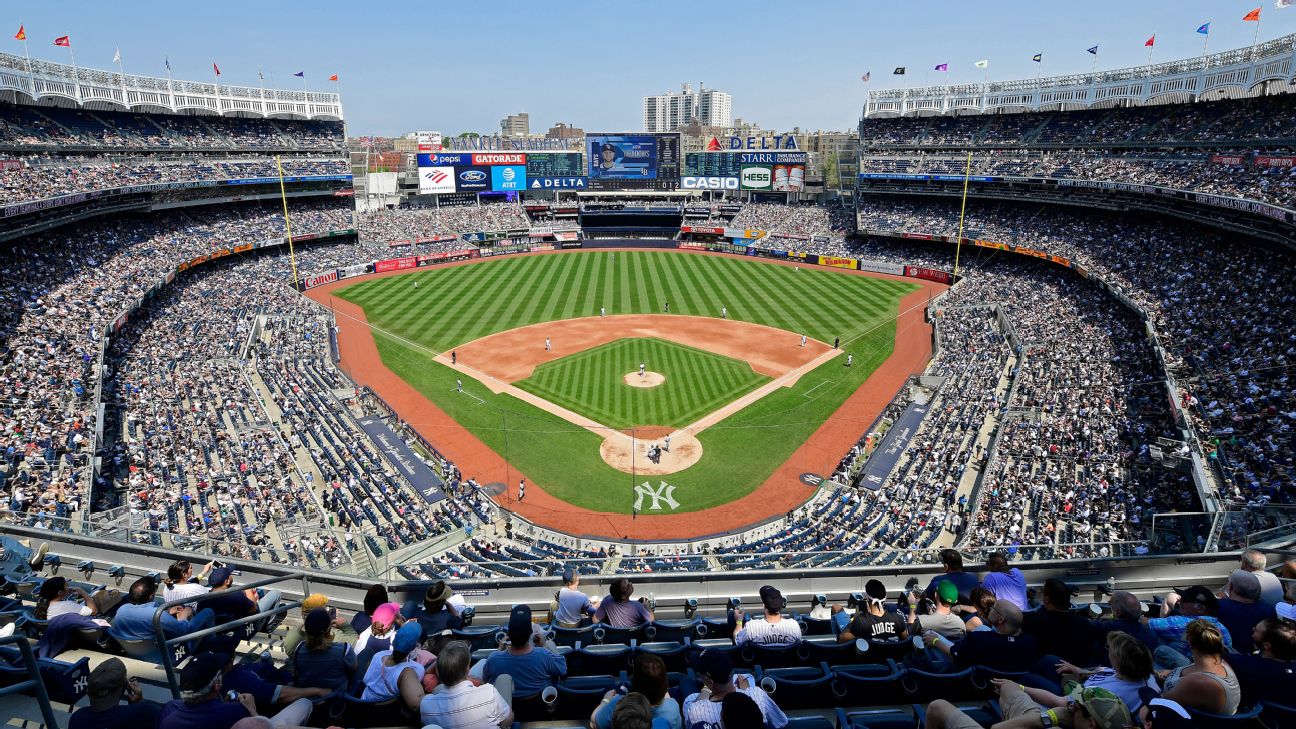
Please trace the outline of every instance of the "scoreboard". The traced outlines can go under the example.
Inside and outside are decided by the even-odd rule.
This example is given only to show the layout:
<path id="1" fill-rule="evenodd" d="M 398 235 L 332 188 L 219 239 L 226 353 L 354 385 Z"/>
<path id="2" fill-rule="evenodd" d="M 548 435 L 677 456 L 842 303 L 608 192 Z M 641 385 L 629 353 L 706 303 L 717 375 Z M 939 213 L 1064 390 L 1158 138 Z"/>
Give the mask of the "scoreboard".
<path id="1" fill-rule="evenodd" d="M 679 187 L 682 162 L 680 133 L 645 134 L 641 133 L 587 133 L 585 140 L 586 165 L 590 189 L 617 190 L 628 189 L 673 190 Z"/>
<path id="2" fill-rule="evenodd" d="M 585 177 L 586 170 L 582 152 L 528 152 L 526 156 L 526 171 L 528 177 Z"/>
<path id="3" fill-rule="evenodd" d="M 741 173 L 741 163 L 737 154 L 719 153 L 686 153 L 684 176 L 721 177 L 738 177 Z"/>

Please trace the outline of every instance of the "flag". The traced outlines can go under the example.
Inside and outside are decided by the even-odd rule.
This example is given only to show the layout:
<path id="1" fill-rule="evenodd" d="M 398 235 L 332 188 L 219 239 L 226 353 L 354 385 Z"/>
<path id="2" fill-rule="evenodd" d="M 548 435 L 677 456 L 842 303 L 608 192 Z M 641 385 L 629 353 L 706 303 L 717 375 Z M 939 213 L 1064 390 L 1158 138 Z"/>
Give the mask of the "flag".
<path id="1" fill-rule="evenodd" d="M 1032 57 L 1032 61 L 1038 63 L 1042 63 L 1042 54 L 1036 54 Z"/>
<path id="2" fill-rule="evenodd" d="M 1094 46 L 1087 49 L 1087 52 L 1094 55 L 1097 55 L 1099 46 L 1097 45 Z"/>
<path id="3" fill-rule="evenodd" d="M 948 63 L 943 63 L 935 66 L 933 70 L 937 71 L 948 72 Z"/>
<path id="4" fill-rule="evenodd" d="M 20 25 L 19 31 L 15 34 L 14 38 L 17 40 L 23 41 L 27 40 L 27 36 L 25 32 L 25 25 Z"/>
<path id="5" fill-rule="evenodd" d="M 1208 22 L 1201 25 L 1196 31 L 1198 34 L 1207 35 L 1209 34 L 1210 23 Z"/>
<path id="6" fill-rule="evenodd" d="M 1261 18 L 1261 7 L 1257 7 L 1248 13 L 1243 17 L 1243 21 L 1250 22 L 1259 22 Z"/>
<path id="7" fill-rule="evenodd" d="M 169 57 L 164 57 L 164 61 L 166 69 L 170 72 L 171 68 L 169 61 Z"/>
<path id="8" fill-rule="evenodd" d="M 301 77 L 304 78 L 304 71 L 300 71 L 293 74 L 293 76 L 297 77 Z"/>
<path id="9" fill-rule="evenodd" d="M 905 75 L 906 71 L 906 67 L 896 67 L 893 72 L 893 75 Z"/>
<path id="10" fill-rule="evenodd" d="M 334 81 L 335 82 L 339 80 L 338 75 L 334 74 L 328 77 L 329 82 L 330 81 Z"/>
<path id="11" fill-rule="evenodd" d="M 214 61 L 212 65 L 215 75 L 217 76 L 221 75 L 221 72 L 218 66 Z"/>
<path id="12" fill-rule="evenodd" d="M 1155 43 L 1155 34 L 1145 41 L 1144 47 L 1154 47 Z"/>
<path id="13" fill-rule="evenodd" d="M 264 75 L 263 71 L 260 67 L 258 70 L 259 79 L 263 81 L 264 81 Z"/>
<path id="14" fill-rule="evenodd" d="M 119 48 L 116 48 L 114 56 L 112 62 L 115 63 L 120 63 L 121 59 L 120 52 Z"/>
<path id="15" fill-rule="evenodd" d="M 978 61 L 974 64 L 976 68 L 983 69 L 988 68 L 989 64 L 988 59 Z"/>
<path id="16" fill-rule="evenodd" d="M 53 43 L 57 46 L 70 47 L 70 36 L 65 36 L 67 35 L 56 38 Z"/>

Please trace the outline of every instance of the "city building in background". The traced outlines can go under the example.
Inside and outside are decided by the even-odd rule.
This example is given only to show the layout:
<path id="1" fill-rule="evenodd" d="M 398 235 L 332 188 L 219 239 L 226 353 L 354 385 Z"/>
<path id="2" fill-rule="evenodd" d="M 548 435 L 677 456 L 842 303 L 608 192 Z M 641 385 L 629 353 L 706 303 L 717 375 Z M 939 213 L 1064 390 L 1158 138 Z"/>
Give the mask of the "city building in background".
<path id="1" fill-rule="evenodd" d="M 509 115 L 500 122 L 501 135 L 505 137 L 526 137 L 530 135 L 529 114 L 525 112 Z"/>
<path id="2" fill-rule="evenodd" d="M 650 133 L 677 131 L 694 121 L 703 126 L 726 128 L 732 125 L 732 98 L 730 94 L 716 90 L 703 88 L 700 83 L 696 93 L 690 84 L 682 84 L 680 93 L 670 92 L 661 95 L 647 96 L 643 98 L 643 131 Z"/>
<path id="3" fill-rule="evenodd" d="M 583 139 L 585 133 L 583 129 L 563 122 L 556 122 L 547 132 L 545 136 L 550 139 L 568 139 L 579 140 Z"/>

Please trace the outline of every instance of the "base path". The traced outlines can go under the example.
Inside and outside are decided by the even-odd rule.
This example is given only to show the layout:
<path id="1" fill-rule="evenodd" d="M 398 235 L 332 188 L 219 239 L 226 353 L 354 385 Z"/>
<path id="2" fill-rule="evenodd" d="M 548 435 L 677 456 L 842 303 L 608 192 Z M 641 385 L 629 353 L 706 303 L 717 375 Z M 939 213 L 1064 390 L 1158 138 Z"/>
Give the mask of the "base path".
<path id="1" fill-rule="evenodd" d="M 618 540 L 686 540 L 733 532 L 783 515 L 805 502 L 814 492 L 798 479 L 811 463 L 826 477 L 910 376 L 922 371 L 930 358 L 932 330 L 923 317 L 926 302 L 949 287 L 941 284 L 901 277 L 861 272 L 842 272 L 903 281 L 923 287 L 900 301 L 893 354 L 766 481 L 739 499 L 717 507 L 686 513 L 632 517 L 628 514 L 595 511 L 578 507 L 552 496 L 530 478 L 525 502 L 516 502 L 517 481 L 524 475 L 383 364 L 362 308 L 332 295 L 336 290 L 370 278 L 409 273 L 402 271 L 344 280 L 307 291 L 307 296 L 336 312 L 340 366 L 357 384 L 369 387 L 396 410 L 400 418 L 416 429 L 467 475 L 482 483 L 503 482 L 509 490 L 495 501 L 532 522 L 577 536 Z M 767 259 L 734 256 L 758 265 L 804 265 Z M 681 250 L 679 255 L 732 255 Z M 446 265 L 481 265 L 488 258 Z M 530 255 L 567 255 L 566 251 Z M 543 353 L 543 334 L 538 347 Z"/>

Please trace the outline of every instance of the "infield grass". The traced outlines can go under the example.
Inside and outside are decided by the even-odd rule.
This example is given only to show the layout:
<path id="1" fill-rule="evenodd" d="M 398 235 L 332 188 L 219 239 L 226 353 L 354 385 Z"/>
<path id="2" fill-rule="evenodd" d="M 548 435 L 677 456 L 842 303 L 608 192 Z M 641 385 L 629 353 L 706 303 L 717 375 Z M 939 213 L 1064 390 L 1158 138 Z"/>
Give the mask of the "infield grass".
<path id="1" fill-rule="evenodd" d="M 656 338 L 631 338 L 608 343 L 571 356 L 537 366 L 531 376 L 514 385 L 612 428 L 622 429 L 645 425 L 682 427 L 753 390 L 771 379 L 754 371 L 747 363 Z M 626 373 L 637 373 L 639 362 L 644 362 L 648 370 L 666 376 L 663 384 L 650 388 L 634 387 L 623 382 Z"/>
<path id="2" fill-rule="evenodd" d="M 592 510 L 629 513 L 634 499 L 629 475 L 605 465 L 599 455 L 600 436 L 507 395 L 495 395 L 479 382 L 465 378 L 467 397 L 455 391 L 455 371 L 432 360 L 432 355 L 485 335 L 543 321 L 597 315 L 604 305 L 608 314 L 660 313 L 668 300 L 673 314 L 716 315 L 727 305 L 730 318 L 781 328 L 829 342 L 840 335 L 843 353 L 854 354 L 853 368 L 835 359 L 802 376 L 794 386 L 777 390 L 700 434 L 705 456 L 694 466 L 663 478 L 676 486 L 677 513 L 708 508 L 730 502 L 764 482 L 845 401 L 892 352 L 898 299 L 916 289 L 916 285 L 808 267 L 797 269 L 736 258 L 660 251 L 588 251 L 554 255 L 522 256 L 364 281 L 341 290 L 338 295 L 364 308 L 384 363 L 536 484 L 561 499 Z M 823 473 L 834 466 L 843 453 L 815 453 L 798 469 Z M 433 424 L 412 423 L 423 428 L 435 444 Z M 862 418 L 852 424 L 862 433 L 871 424 Z"/>

